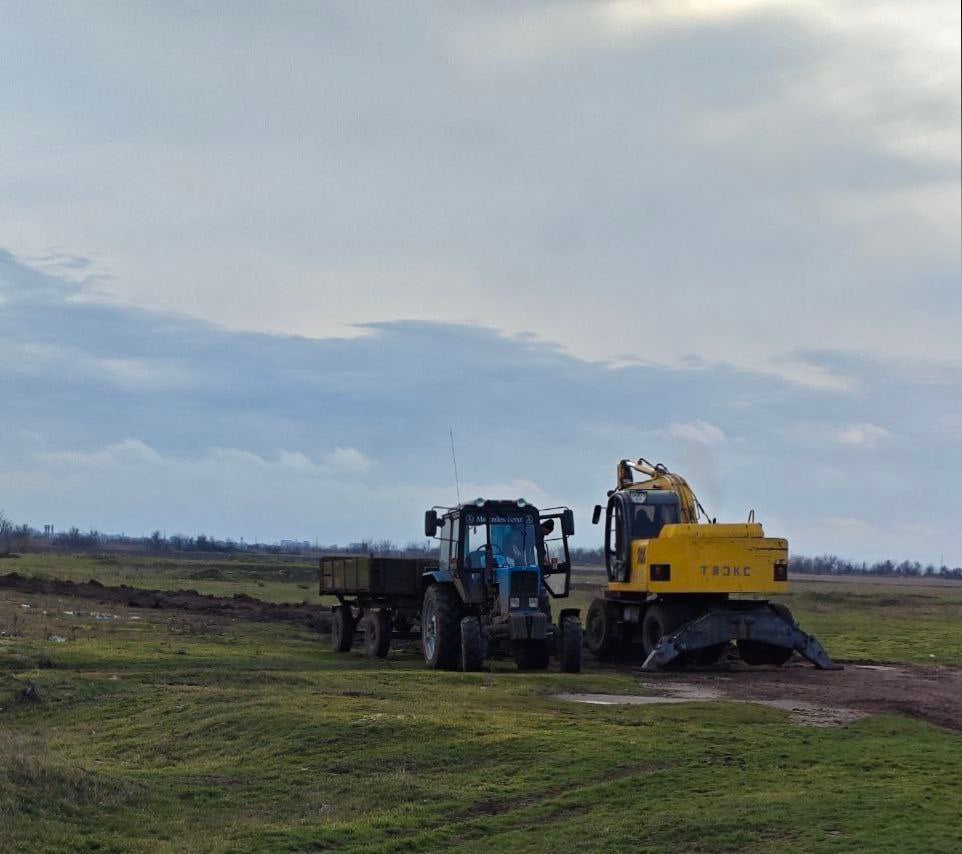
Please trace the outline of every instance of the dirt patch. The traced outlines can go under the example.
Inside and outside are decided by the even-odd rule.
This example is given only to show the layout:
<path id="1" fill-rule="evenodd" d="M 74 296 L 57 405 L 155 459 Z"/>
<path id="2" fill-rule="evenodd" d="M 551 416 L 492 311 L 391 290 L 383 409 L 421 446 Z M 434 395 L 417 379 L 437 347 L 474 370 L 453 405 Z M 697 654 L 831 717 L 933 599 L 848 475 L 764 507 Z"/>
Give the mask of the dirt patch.
<path id="1" fill-rule="evenodd" d="M 302 604 L 283 604 L 267 602 L 242 594 L 226 597 L 200 594 L 192 590 L 162 591 L 120 586 L 105 586 L 96 581 L 80 582 L 23 577 L 16 573 L 0 576 L 0 589 L 11 589 L 23 593 L 71 597 L 94 600 L 104 604 L 124 605 L 131 608 L 167 609 L 260 622 L 286 622 L 324 632 L 330 631 L 330 612 L 322 606 Z"/>
<path id="2" fill-rule="evenodd" d="M 755 701 L 790 709 L 801 719 L 807 714 L 814 719 L 817 715 L 814 709 L 829 710 L 840 724 L 853 714 L 893 713 L 920 719 L 955 730 L 962 730 L 962 669 L 932 665 L 868 665 L 848 664 L 843 671 L 822 671 L 803 664 L 790 664 L 780 668 L 768 668 L 733 665 L 723 671 L 638 673 L 642 687 L 663 695 L 679 697 L 678 690 L 709 690 L 717 692 L 719 699 Z"/>

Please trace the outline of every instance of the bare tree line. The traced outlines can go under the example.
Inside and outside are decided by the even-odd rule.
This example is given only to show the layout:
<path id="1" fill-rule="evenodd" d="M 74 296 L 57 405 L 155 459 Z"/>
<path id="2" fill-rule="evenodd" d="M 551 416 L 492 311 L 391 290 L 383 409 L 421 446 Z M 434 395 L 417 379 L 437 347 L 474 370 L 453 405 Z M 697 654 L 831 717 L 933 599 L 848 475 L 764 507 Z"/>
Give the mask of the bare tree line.
<path id="1" fill-rule="evenodd" d="M 430 540 L 412 541 L 402 546 L 389 539 L 369 539 L 347 544 L 320 544 L 307 541 L 284 540 L 272 543 L 246 543 L 242 540 L 214 538 L 203 533 L 191 536 L 178 534 L 166 536 L 156 529 L 150 536 L 140 537 L 102 533 L 95 530 L 83 532 L 76 527 L 48 536 L 25 524 L 16 525 L 0 510 L 0 556 L 50 547 L 78 551 L 93 551 L 119 549 L 177 553 L 198 552 L 217 552 L 222 553 L 251 552 L 282 555 L 357 554 L 404 555 L 414 557 L 432 557 L 436 547 Z M 936 577 L 962 580 L 962 567 L 939 566 L 912 561 L 877 561 L 872 563 L 853 561 L 833 555 L 809 556 L 791 555 L 790 571 L 797 573 L 832 575 L 860 575 L 910 577 Z M 572 564 L 588 566 L 604 566 L 603 549 L 577 547 L 570 550 Z"/>

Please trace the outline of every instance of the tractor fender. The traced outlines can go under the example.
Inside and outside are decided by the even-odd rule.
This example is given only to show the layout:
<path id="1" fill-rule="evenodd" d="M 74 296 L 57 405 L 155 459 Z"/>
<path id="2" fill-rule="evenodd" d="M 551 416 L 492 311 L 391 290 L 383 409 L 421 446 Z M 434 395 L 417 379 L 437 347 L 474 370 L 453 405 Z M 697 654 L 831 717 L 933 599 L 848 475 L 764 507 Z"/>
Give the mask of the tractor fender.
<path id="1" fill-rule="evenodd" d="M 450 570 L 436 569 L 422 574 L 422 593 L 433 584 L 454 584 L 454 579 L 453 574 Z"/>

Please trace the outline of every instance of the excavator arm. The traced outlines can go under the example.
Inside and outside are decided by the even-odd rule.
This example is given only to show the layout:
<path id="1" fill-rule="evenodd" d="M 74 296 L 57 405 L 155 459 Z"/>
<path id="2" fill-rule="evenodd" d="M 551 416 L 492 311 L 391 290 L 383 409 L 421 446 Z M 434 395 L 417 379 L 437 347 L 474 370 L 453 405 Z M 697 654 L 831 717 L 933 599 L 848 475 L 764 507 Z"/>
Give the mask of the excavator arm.
<path id="1" fill-rule="evenodd" d="M 663 464 L 652 464 L 643 458 L 634 461 L 622 458 L 617 467 L 617 489 L 642 489 L 646 490 L 661 489 L 674 492 L 678 495 L 680 503 L 680 522 L 684 524 L 693 524 L 699 522 L 699 514 L 707 521 L 711 520 L 692 490 L 683 477 L 670 471 Z M 633 472 L 643 475 L 647 479 L 635 482 Z"/>

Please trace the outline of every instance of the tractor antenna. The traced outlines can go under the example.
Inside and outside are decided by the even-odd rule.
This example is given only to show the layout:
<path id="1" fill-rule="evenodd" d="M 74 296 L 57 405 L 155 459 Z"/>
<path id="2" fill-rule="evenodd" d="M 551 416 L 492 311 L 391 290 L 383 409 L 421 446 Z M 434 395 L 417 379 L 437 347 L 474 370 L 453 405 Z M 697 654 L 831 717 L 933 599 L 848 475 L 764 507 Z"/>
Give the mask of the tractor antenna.
<path id="1" fill-rule="evenodd" d="M 454 437 L 453 426 L 449 426 L 449 431 L 451 443 L 452 457 L 455 477 L 458 505 L 462 504 L 459 483 L 459 475 L 455 449 L 455 441 Z"/>

